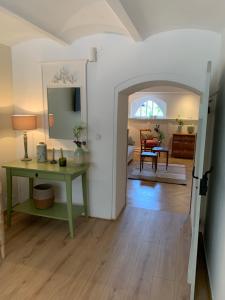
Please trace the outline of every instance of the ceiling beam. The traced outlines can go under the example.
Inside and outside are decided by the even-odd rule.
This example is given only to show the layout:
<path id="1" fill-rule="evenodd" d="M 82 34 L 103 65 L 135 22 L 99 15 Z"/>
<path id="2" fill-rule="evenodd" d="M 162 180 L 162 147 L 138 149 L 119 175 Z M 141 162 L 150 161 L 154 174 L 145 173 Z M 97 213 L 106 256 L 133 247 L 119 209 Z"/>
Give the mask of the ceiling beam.
<path id="1" fill-rule="evenodd" d="M 0 7 L 0 11 L 7 14 L 7 15 L 11 16 L 21 22 L 22 22 L 31 28 L 35 31 L 36 31 L 43 35 L 43 37 L 47 37 L 51 39 L 64 46 L 66 46 L 68 45 L 67 41 L 66 41 L 60 37 L 44 29 L 28 20 L 23 17 L 22 17 L 15 13 L 10 10 L 7 9 L 1 6 Z"/>
<path id="2" fill-rule="evenodd" d="M 121 22 L 125 27 L 129 33 L 132 38 L 136 41 L 143 41 L 143 39 L 142 37 L 135 26 L 133 22 L 129 16 L 119 0 L 106 0 L 107 3 L 113 11 L 117 16 Z"/>

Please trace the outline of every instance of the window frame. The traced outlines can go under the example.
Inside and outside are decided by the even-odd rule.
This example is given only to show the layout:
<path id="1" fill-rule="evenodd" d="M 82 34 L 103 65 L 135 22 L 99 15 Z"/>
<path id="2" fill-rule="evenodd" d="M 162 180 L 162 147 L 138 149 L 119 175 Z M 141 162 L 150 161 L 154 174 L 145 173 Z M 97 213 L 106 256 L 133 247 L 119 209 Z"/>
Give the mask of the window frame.
<path id="1" fill-rule="evenodd" d="M 129 118 L 138 119 L 166 119 L 167 115 L 167 102 L 164 100 L 156 96 L 148 95 L 142 95 L 132 100 L 131 100 L 129 104 Z M 138 116 L 137 113 L 143 104 L 147 103 L 150 102 L 152 103 L 152 114 L 151 116 L 148 112 L 147 114 L 147 107 L 146 110 L 146 114 L 145 114 Z M 159 115 L 155 114 L 154 116 L 154 105 L 159 108 L 162 114 L 163 115 Z"/>

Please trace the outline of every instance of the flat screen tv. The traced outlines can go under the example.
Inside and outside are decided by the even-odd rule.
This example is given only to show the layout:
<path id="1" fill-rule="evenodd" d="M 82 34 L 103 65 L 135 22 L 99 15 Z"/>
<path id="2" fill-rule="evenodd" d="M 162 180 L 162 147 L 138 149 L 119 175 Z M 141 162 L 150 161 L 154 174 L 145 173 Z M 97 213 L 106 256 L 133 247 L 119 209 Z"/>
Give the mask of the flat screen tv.
<path id="1" fill-rule="evenodd" d="M 80 112 L 81 110 L 81 106 L 80 91 L 80 87 L 76 87 L 75 89 L 74 87 L 74 91 L 73 106 L 73 110 L 76 112 Z"/>

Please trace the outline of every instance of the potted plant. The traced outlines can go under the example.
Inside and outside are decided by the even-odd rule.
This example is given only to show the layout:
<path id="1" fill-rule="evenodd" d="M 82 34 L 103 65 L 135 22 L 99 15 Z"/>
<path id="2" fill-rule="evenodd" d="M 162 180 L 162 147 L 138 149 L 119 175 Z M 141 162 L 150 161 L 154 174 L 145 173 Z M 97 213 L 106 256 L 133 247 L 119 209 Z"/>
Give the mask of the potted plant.
<path id="1" fill-rule="evenodd" d="M 180 133 L 182 130 L 183 124 L 184 126 L 184 122 L 180 117 L 179 115 L 177 119 L 176 120 L 177 125 L 178 123 L 177 131 Z"/>
<path id="2" fill-rule="evenodd" d="M 76 124 L 73 129 L 74 138 L 75 138 L 73 142 L 76 144 L 76 148 L 74 154 L 75 163 L 78 165 L 80 165 L 84 163 L 85 161 L 85 156 L 84 149 L 81 147 L 86 145 L 86 138 L 84 138 L 83 132 L 86 131 L 86 123 L 85 125 L 82 121 L 81 123 Z"/>
<path id="3" fill-rule="evenodd" d="M 188 134 L 194 134 L 195 128 L 194 124 L 191 124 L 187 126 L 187 130 Z"/>
<path id="4" fill-rule="evenodd" d="M 162 142 L 164 138 L 165 140 L 165 136 L 163 132 L 161 131 L 160 126 L 159 124 L 156 124 L 154 128 L 154 131 L 157 133 L 157 137 L 160 142 L 161 145 Z"/>

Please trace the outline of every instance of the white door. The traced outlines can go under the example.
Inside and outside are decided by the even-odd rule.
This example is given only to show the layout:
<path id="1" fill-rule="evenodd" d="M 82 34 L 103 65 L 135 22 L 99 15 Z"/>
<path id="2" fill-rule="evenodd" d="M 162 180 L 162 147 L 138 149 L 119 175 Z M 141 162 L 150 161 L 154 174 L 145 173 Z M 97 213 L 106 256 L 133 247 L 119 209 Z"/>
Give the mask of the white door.
<path id="1" fill-rule="evenodd" d="M 200 101 L 199 118 L 197 138 L 196 144 L 195 161 L 195 170 L 194 174 L 196 178 L 193 179 L 192 202 L 192 215 L 191 213 L 192 221 L 192 233 L 190 255 L 189 259 L 188 276 L 188 283 L 191 284 L 191 295 L 190 299 L 194 300 L 195 281 L 198 244 L 199 226 L 200 218 L 201 200 L 202 196 L 200 196 L 200 180 L 203 176 L 204 166 L 204 160 L 205 148 L 206 134 L 208 111 L 209 90 L 210 84 L 211 62 L 208 62 L 207 69 L 205 85 L 205 89 L 201 97 Z"/>

